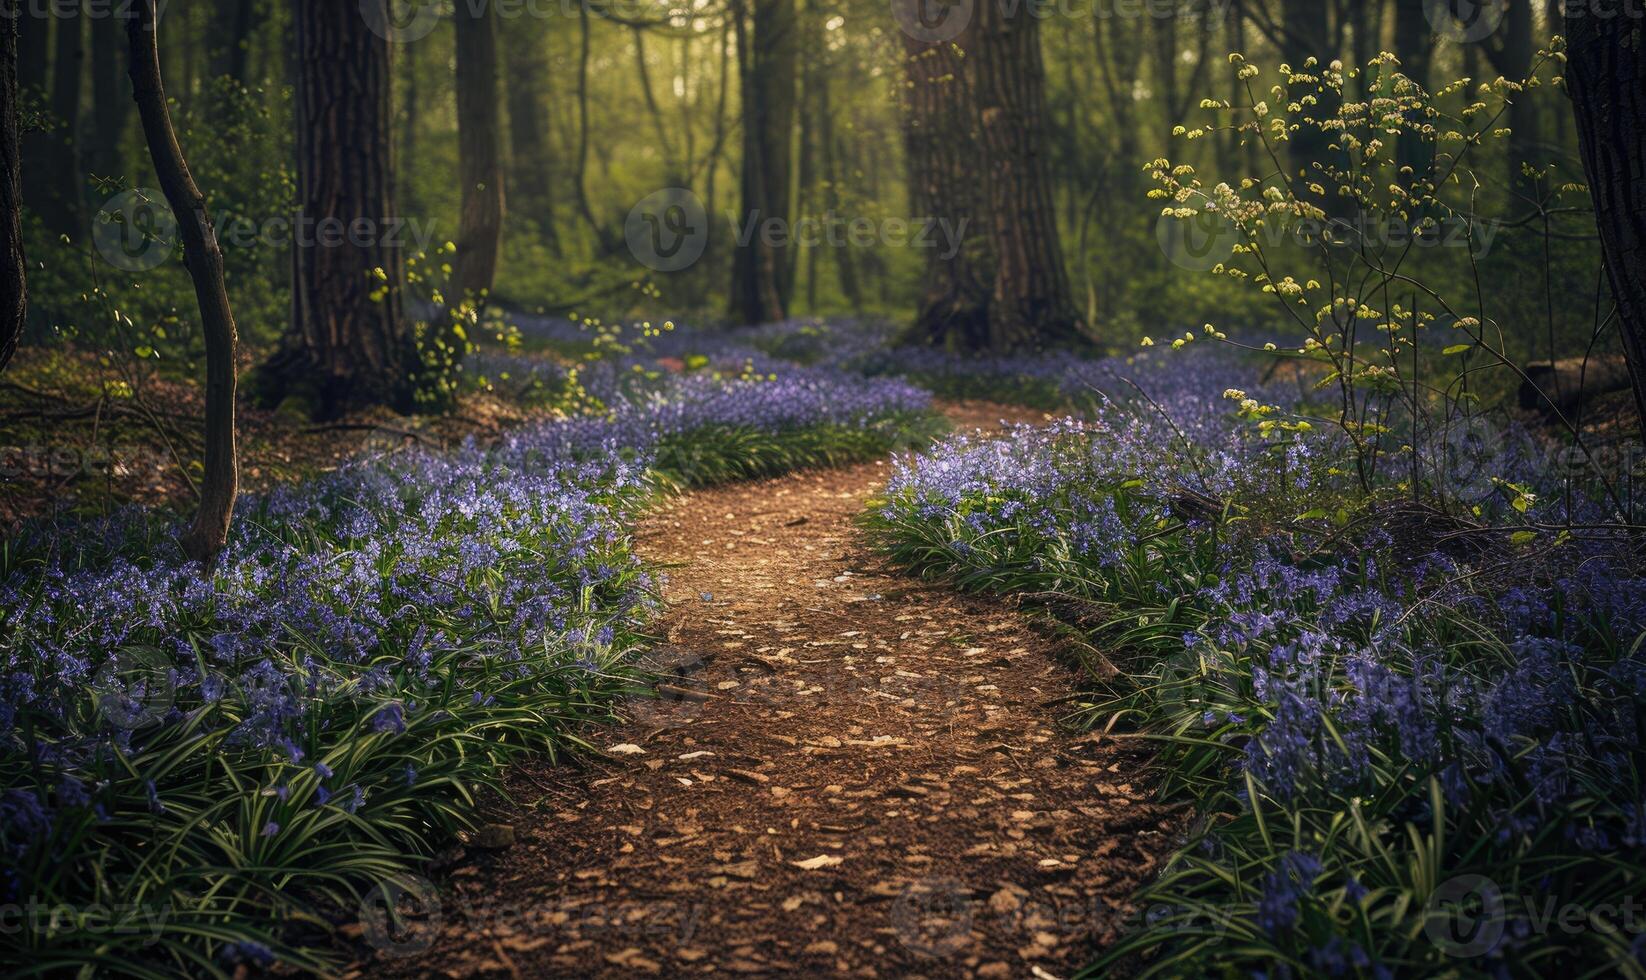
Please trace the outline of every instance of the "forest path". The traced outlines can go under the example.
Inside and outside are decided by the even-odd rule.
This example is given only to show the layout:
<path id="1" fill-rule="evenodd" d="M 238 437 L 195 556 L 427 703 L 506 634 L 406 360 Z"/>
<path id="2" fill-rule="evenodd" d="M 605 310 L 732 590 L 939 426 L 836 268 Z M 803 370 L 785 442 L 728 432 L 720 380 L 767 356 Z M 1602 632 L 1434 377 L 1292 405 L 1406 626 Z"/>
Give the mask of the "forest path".
<path id="1" fill-rule="evenodd" d="M 654 514 L 641 531 L 642 553 L 671 568 L 660 658 L 677 679 L 661 700 L 635 703 L 630 725 L 597 733 L 606 756 L 585 767 L 529 765 L 511 777 L 513 847 L 483 854 L 454 872 L 437 942 L 421 955 L 364 965 L 364 972 L 436 976 L 688 976 L 712 973 L 764 976 L 1070 976 L 1122 926 L 1128 897 L 1155 869 L 1172 842 L 1174 823 L 1145 793 L 1139 755 L 1068 732 L 1057 723 L 1078 678 L 1026 619 L 997 602 L 962 596 L 880 570 L 852 523 L 867 499 L 883 489 L 890 465 L 881 462 L 693 493 Z M 994 405 L 949 408 L 961 427 L 987 426 L 1014 412 Z"/>

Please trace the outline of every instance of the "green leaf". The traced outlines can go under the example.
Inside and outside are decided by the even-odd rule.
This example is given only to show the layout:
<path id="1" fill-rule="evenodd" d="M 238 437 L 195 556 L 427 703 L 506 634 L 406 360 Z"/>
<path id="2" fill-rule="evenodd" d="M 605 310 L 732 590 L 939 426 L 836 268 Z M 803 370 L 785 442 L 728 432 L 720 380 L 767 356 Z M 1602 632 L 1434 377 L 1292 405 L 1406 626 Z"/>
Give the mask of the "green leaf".
<path id="1" fill-rule="evenodd" d="M 1457 344 L 1446 347 L 1442 354 L 1446 356 L 1451 356 L 1466 352 L 1473 349 L 1474 344 Z"/>

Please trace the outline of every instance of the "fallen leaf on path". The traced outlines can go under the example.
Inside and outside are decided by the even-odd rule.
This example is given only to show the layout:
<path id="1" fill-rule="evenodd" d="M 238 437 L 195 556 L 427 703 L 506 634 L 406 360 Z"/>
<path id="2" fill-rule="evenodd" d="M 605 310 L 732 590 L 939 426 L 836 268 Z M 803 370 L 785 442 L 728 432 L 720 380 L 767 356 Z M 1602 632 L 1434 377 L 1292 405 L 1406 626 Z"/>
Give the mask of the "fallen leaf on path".
<path id="1" fill-rule="evenodd" d="M 838 866 L 843 863 L 843 858 L 831 855 L 822 855 L 803 861 L 789 862 L 795 866 L 804 870 L 817 870 L 825 868 Z"/>
<path id="2" fill-rule="evenodd" d="M 626 755 L 633 755 L 644 754 L 645 750 L 639 746 L 631 743 L 624 743 L 612 747 L 608 750 L 611 754 Z"/>

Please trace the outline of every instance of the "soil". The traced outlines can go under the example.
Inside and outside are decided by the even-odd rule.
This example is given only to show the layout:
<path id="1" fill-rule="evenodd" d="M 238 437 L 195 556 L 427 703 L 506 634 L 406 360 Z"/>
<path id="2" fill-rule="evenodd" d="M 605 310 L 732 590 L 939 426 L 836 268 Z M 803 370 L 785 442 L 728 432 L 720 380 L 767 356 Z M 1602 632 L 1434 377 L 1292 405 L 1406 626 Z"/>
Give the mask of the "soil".
<path id="1" fill-rule="evenodd" d="M 964 596 L 882 570 L 859 537 L 853 520 L 884 486 L 891 464 L 882 462 L 694 493 L 655 514 L 642 529 L 642 551 L 671 570 L 657 667 L 671 676 L 656 699 L 633 702 L 626 727 L 602 730 L 583 766 L 528 764 L 510 776 L 511 807 L 471 842 L 407 928 L 374 936 L 375 957 L 356 966 L 356 975 L 582 977 L 684 976 L 1065 977 L 1080 971 L 1127 925 L 1129 895 L 1160 868 L 1178 833 L 1177 821 L 1147 793 L 1147 756 L 1061 724 L 1081 680 L 1050 634 L 1002 602 Z M 973 404 L 949 409 L 963 427 L 1026 418 L 1021 411 Z"/>

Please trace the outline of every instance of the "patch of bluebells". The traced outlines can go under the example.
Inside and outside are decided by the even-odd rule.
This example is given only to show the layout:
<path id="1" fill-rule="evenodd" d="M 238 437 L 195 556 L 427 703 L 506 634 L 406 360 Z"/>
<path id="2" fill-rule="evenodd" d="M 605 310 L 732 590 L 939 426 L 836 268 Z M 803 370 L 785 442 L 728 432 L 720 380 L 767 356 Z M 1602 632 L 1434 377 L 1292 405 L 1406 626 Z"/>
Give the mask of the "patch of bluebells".
<path id="1" fill-rule="evenodd" d="M 825 369 L 789 368 L 773 379 L 706 371 L 659 374 L 642 389 L 611 387 L 603 413 L 532 424 L 485 448 L 472 442 L 447 455 L 418 450 L 359 458 L 322 477 L 241 500 L 227 547 L 209 575 L 181 558 L 168 516 L 134 509 L 97 521 L 33 525 L 12 543 L 0 589 L 0 902 L 47 894 L 68 903 L 118 902 L 129 889 L 178 895 L 179 923 L 258 906 L 272 893 L 301 894 L 306 873 L 329 888 L 328 845 L 345 838 L 353 852 L 402 863 L 437 847 L 468 787 L 497 777 L 500 761 L 522 748 L 555 749 L 572 726 L 604 716 L 614 698 L 632 688 L 631 657 L 656 609 L 657 580 L 632 551 L 632 528 L 657 491 L 650 469 L 662 451 L 708 431 L 754 431 L 776 436 L 822 427 L 867 428 L 929 407 L 929 396 L 900 381 L 848 378 Z M 267 863 L 269 883 L 228 874 L 229 886 L 174 894 L 166 865 L 115 845 L 135 828 L 158 849 L 168 840 L 212 866 Z M 217 950 L 223 962 L 261 964 L 275 937 L 261 934 Z M 0 963 L 39 953 L 0 941 Z"/>
<path id="2" fill-rule="evenodd" d="M 1298 406 L 1308 393 L 1252 383 L 1252 366 L 1204 349 L 1165 361 L 1143 357 L 1070 368 L 1106 383 L 1091 415 L 985 439 L 959 437 L 899 463 L 870 526 L 882 548 L 911 567 L 947 572 L 974 586 L 1072 597 L 1119 611 L 1094 644 L 1135 658 L 1145 679 L 1106 707 L 1174 736 L 1162 749 L 1168 786 L 1198 802 L 1209 826 L 1144 900 L 1177 912 L 1146 921 L 1124 950 L 1175 945 L 1208 963 L 1267 970 L 1255 947 L 1324 975 L 1386 976 L 1456 967 L 1422 930 L 1429 892 L 1451 877 L 1475 873 L 1495 880 L 1512 912 L 1501 946 L 1474 967 L 1511 974 L 1517 952 L 1559 946 L 1564 960 L 1606 969 L 1630 954 L 1595 931 L 1555 935 L 1521 919 L 1546 898 L 1587 908 L 1646 890 L 1646 643 L 1646 581 L 1625 540 L 1596 538 L 1562 545 L 1561 560 L 1517 563 L 1499 551 L 1462 556 L 1414 547 L 1397 523 L 1359 522 L 1341 529 L 1317 518 L 1364 499 L 1345 473 L 1343 445 L 1324 433 L 1259 433 L 1221 394 L 1234 387 L 1269 405 Z M 1523 502 L 1538 520 L 1605 516 L 1605 503 L 1551 492 Z M 1558 476 L 1531 468 L 1532 453 L 1510 453 L 1496 461 L 1505 479 L 1535 490 L 1558 486 Z M 1257 947 L 1208 940 L 1185 922 L 1234 921 Z M 1434 855 L 1413 854 L 1414 842 L 1437 834 Z"/>

